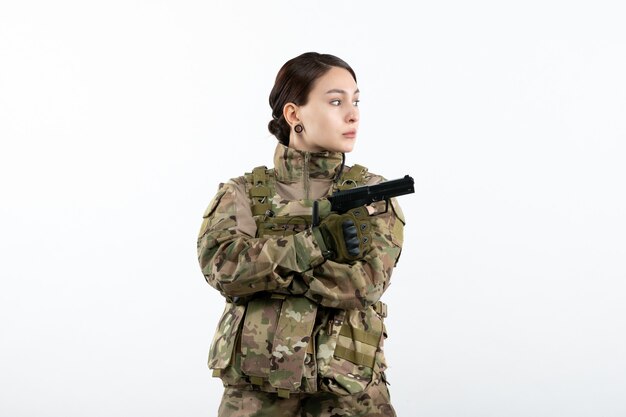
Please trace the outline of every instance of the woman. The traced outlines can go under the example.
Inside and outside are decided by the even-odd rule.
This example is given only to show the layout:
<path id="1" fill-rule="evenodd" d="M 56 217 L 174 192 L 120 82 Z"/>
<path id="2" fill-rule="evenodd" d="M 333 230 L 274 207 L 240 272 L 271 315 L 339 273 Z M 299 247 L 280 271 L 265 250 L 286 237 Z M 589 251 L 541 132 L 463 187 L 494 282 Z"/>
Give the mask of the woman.
<path id="1" fill-rule="evenodd" d="M 345 165 L 345 154 L 353 150 L 359 125 L 359 92 L 354 71 L 342 60 L 332 55 L 309 52 L 289 60 L 279 71 L 269 99 L 272 112 L 269 130 L 279 140 L 274 155 L 274 168 L 256 167 L 251 172 L 222 184 L 204 214 L 198 241 L 199 262 L 206 280 L 226 298 L 226 307 L 210 349 L 209 366 L 224 383 L 225 390 L 219 410 L 219 416 L 396 416 L 389 398 L 384 371 L 386 367 L 383 351 L 385 306 L 379 299 L 389 284 L 390 275 L 400 255 L 404 220 L 395 199 L 388 211 L 382 202 L 340 213 L 331 213 L 327 196 L 339 190 L 382 182 L 383 177 L 369 173 L 366 167 Z M 320 224 L 312 224 L 313 202 L 319 209 Z"/>

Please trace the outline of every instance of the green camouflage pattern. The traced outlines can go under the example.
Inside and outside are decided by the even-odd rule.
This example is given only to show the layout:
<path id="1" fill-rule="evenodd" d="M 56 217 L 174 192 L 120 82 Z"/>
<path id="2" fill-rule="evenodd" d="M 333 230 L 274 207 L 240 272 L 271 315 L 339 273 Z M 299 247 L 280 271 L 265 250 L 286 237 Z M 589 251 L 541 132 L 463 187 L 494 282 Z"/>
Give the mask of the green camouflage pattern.
<path id="1" fill-rule="evenodd" d="M 239 326 L 246 310 L 245 305 L 237 305 L 227 302 L 219 323 L 211 345 L 209 365 L 209 369 L 224 369 L 229 365 L 235 344 Z"/>
<path id="2" fill-rule="evenodd" d="M 370 218 L 371 245 L 364 258 L 347 264 L 325 260 L 309 226 L 313 199 L 320 199 L 320 215 L 325 218 L 330 212 L 329 201 L 322 198 L 334 190 L 333 178 L 341 171 L 341 154 L 328 152 L 314 153 L 297 151 L 279 144 L 276 151 L 270 186 L 275 192 L 271 197 L 272 215 L 252 216 L 249 178 L 239 177 L 222 184 L 204 214 L 198 238 L 198 259 L 206 281 L 226 298 L 227 305 L 209 352 L 209 366 L 227 387 L 275 392 L 283 396 L 324 391 L 343 396 L 355 395 L 384 378 L 383 330 L 382 317 L 372 309 L 389 285 L 392 271 L 400 257 L 404 219 L 398 203 L 392 199 L 393 209 L 383 214 L 384 203 L 373 204 L 375 211 Z M 383 181 L 382 177 L 365 172 L 362 183 L 371 185 Z"/>
<path id="3" fill-rule="evenodd" d="M 300 387 L 304 371 L 304 360 L 308 346 L 310 342 L 318 305 L 303 297 L 290 296 L 284 300 L 277 328 L 280 330 L 275 335 L 271 361 L 272 365 L 269 380 L 270 384 L 277 389 L 287 390 L 291 392 L 297 392 Z"/>
<path id="4" fill-rule="evenodd" d="M 313 153 L 298 151 L 278 143 L 274 154 L 275 170 L 278 180 L 284 183 L 295 183 L 303 181 L 307 179 L 328 179 L 333 177 L 339 170 L 342 162 L 342 153 L 326 151 Z M 308 174 L 308 178 L 303 178 L 304 174 Z"/>
<path id="5" fill-rule="evenodd" d="M 388 389 L 385 383 L 381 381 L 371 385 L 364 391 L 358 394 L 347 396 L 337 396 L 330 394 L 318 394 L 314 395 L 300 394 L 293 395 L 287 399 L 279 397 L 275 394 L 251 390 L 245 390 L 233 388 L 226 388 L 222 397 L 218 412 L 218 417 L 292 417 L 296 416 L 311 417 L 396 417 L 395 411 L 390 402 L 390 397 Z"/>
<path id="6" fill-rule="evenodd" d="M 247 304 L 246 316 L 241 335 L 242 371 L 247 375 L 262 378 L 269 378 L 271 353 L 273 350 L 274 338 L 281 311 L 282 300 L 278 299 L 270 299 L 261 298 L 250 300 Z"/>
<path id="7" fill-rule="evenodd" d="M 364 310 L 346 310 L 336 315 L 331 325 L 321 329 L 318 335 L 317 365 L 322 389 L 340 395 L 351 395 L 365 390 L 368 385 L 385 371 L 387 367 L 383 351 L 383 345 L 385 334 L 383 320 L 373 309 L 369 308 Z"/>

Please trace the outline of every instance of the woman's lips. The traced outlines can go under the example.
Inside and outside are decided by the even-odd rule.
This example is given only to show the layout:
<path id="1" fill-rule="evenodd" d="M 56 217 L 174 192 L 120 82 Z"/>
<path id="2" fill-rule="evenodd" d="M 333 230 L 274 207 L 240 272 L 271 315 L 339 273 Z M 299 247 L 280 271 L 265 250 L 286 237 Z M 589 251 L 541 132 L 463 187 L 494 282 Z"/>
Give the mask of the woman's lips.
<path id="1" fill-rule="evenodd" d="M 356 131 L 351 131 L 343 133 L 343 136 L 347 138 L 355 138 L 356 136 Z"/>

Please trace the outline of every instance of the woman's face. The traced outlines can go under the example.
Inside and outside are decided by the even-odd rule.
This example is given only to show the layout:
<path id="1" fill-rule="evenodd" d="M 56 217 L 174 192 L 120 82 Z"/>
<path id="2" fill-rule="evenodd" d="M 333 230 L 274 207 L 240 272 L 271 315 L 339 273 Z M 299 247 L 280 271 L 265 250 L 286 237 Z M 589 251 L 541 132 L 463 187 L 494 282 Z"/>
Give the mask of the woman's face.
<path id="1" fill-rule="evenodd" d="M 301 124 L 304 129 L 301 133 L 297 133 L 292 129 L 290 136 L 290 146 L 296 149 L 313 152 L 322 151 L 349 152 L 353 149 L 356 139 L 359 122 L 359 114 L 358 103 L 359 93 L 356 82 L 348 70 L 338 67 L 332 67 L 329 71 L 315 81 L 314 85 L 309 94 L 307 105 L 295 106 L 295 124 Z"/>

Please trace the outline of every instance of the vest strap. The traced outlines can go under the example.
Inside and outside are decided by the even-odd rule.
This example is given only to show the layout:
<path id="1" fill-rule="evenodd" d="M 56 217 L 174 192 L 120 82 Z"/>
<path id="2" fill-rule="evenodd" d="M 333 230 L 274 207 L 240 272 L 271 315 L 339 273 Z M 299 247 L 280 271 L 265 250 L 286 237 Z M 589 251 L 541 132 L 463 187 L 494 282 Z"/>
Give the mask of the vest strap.
<path id="1" fill-rule="evenodd" d="M 370 355 L 366 355 L 366 354 L 349 349 L 342 346 L 335 346 L 334 356 L 336 357 L 347 360 L 355 364 L 370 367 L 368 368 L 373 368 L 375 363 L 375 357 Z"/>
<path id="2" fill-rule="evenodd" d="M 253 178 L 253 185 L 266 184 L 267 182 L 267 167 L 265 166 L 259 166 L 254 168 L 252 172 Z"/>
<path id="3" fill-rule="evenodd" d="M 274 194 L 273 181 L 273 170 L 268 170 L 266 166 L 258 166 L 253 169 L 251 173 L 247 173 L 245 174 L 247 181 L 249 184 L 249 195 L 252 202 L 251 211 L 253 216 L 258 216 L 267 214 L 272 209 L 272 205 L 271 201 Z"/>
<path id="4" fill-rule="evenodd" d="M 367 332 L 363 330 L 346 326 L 342 326 L 340 330 L 340 335 L 345 336 L 354 340 L 360 342 L 367 344 L 371 346 L 378 347 L 380 339 L 380 333 L 376 334 L 376 333 Z"/>
<path id="5" fill-rule="evenodd" d="M 376 303 L 372 305 L 373 308 L 375 312 L 379 314 L 382 318 L 386 318 L 387 316 L 387 305 L 381 301 L 377 301 Z"/>
<path id="6" fill-rule="evenodd" d="M 358 164 L 354 164 L 347 172 L 343 171 L 337 184 L 336 187 L 337 190 L 344 190 L 353 188 L 364 184 L 365 176 L 368 170 L 367 168 Z"/>
<path id="7" fill-rule="evenodd" d="M 262 377 L 254 376 L 249 376 L 250 383 L 254 385 L 261 386 L 262 386 L 264 381 Z"/>

